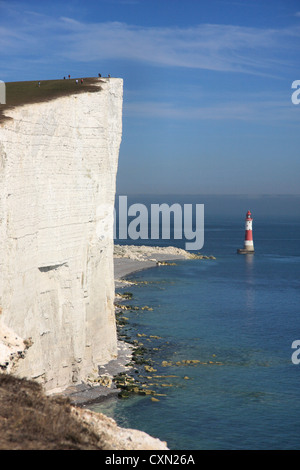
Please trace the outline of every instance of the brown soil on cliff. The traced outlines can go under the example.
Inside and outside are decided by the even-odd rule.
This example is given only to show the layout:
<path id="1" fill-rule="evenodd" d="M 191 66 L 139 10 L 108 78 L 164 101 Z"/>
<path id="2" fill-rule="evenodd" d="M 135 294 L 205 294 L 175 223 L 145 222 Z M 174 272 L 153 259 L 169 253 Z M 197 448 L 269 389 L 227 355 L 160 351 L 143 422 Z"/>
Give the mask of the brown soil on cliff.
<path id="1" fill-rule="evenodd" d="M 87 92 L 97 92 L 101 83 L 101 79 L 88 77 L 90 78 L 83 78 L 83 83 L 81 83 L 81 79 L 78 79 L 78 85 L 74 79 L 48 80 L 39 81 L 9 82 L 5 84 L 6 88 L 6 105 L 0 105 L 0 122 L 8 118 L 4 115 L 6 110 L 22 105 L 49 101 L 60 97 Z"/>
<path id="2" fill-rule="evenodd" d="M 71 406 L 66 398 L 59 397 L 51 398 L 44 394 L 40 385 L 35 382 L 0 373 L 0 450 L 99 450 L 104 449 L 99 437 L 89 428 L 75 418 L 71 411 Z"/>

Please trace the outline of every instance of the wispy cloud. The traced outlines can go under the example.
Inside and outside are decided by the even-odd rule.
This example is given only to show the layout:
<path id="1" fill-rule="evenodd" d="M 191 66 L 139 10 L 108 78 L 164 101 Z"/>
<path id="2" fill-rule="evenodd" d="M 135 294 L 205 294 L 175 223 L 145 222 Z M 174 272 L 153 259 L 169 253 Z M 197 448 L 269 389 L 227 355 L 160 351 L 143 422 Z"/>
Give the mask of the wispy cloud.
<path id="1" fill-rule="evenodd" d="M 295 26 L 289 29 L 273 29 L 214 24 L 201 24 L 197 26 L 183 28 L 175 27 L 146 27 L 117 22 L 86 23 L 67 17 L 53 18 L 27 11 L 21 15 L 16 12 L 13 24 L 2 28 L 1 37 L 2 54 L 8 56 L 18 52 L 25 60 L 42 53 L 47 54 L 49 62 L 57 59 L 86 62 L 114 59 L 130 60 L 162 67 L 180 67 L 190 69 L 202 69 L 227 72 L 236 72 L 260 75 L 276 74 L 289 65 L 286 52 L 290 53 L 291 48 L 300 37 L 300 27 Z"/>
<path id="2" fill-rule="evenodd" d="M 287 97 L 283 98 L 274 98 L 274 96 L 265 96 L 262 94 L 250 94 L 246 97 L 238 94 L 234 97 L 214 96 L 213 100 L 206 104 L 201 104 L 196 101 L 192 104 L 182 103 L 179 105 L 173 101 L 131 101 L 124 104 L 124 114 L 126 117 L 155 119 L 160 118 L 189 121 L 189 120 L 222 121 L 236 121 L 269 123 L 282 125 L 284 122 L 293 123 L 299 127 L 300 116 L 297 108 L 291 104 L 291 100 Z"/>
<path id="3" fill-rule="evenodd" d="M 139 27 L 117 22 L 94 24 L 72 24 L 65 19 L 60 19 L 68 30 L 65 37 L 66 42 L 62 54 L 71 59 L 86 61 L 112 58 L 133 60 L 161 66 L 177 67 L 249 73 L 264 74 L 288 64 L 288 61 L 279 53 L 289 46 L 292 37 L 300 39 L 300 28 L 294 28 L 287 31 L 283 30 L 251 28 L 227 25 L 214 25 L 206 24 L 188 28 Z"/>

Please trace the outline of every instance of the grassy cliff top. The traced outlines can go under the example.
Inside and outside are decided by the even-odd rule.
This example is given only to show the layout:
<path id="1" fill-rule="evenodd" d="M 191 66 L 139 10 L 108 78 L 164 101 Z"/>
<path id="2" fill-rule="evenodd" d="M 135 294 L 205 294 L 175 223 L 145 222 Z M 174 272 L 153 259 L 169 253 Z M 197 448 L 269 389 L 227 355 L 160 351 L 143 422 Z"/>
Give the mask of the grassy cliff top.
<path id="1" fill-rule="evenodd" d="M 83 78 L 83 84 L 80 77 L 77 85 L 76 78 L 72 79 L 49 80 L 10 82 L 6 83 L 6 105 L 0 105 L 0 122 L 7 118 L 5 115 L 5 111 L 12 108 L 23 105 L 48 101 L 64 96 L 86 92 L 94 92 L 99 91 L 99 86 L 104 80 L 90 77 L 88 78 Z"/>

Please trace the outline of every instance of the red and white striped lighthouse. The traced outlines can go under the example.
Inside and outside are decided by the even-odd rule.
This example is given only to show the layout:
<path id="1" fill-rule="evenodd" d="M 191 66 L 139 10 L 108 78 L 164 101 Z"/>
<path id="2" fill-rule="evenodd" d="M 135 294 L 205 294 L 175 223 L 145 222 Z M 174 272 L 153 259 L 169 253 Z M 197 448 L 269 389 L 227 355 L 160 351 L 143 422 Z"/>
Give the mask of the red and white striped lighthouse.
<path id="1" fill-rule="evenodd" d="M 253 237 L 252 230 L 252 223 L 253 219 L 250 210 L 248 210 L 245 220 L 245 234 L 244 247 L 243 249 L 239 249 L 236 251 L 240 254 L 254 253 Z"/>

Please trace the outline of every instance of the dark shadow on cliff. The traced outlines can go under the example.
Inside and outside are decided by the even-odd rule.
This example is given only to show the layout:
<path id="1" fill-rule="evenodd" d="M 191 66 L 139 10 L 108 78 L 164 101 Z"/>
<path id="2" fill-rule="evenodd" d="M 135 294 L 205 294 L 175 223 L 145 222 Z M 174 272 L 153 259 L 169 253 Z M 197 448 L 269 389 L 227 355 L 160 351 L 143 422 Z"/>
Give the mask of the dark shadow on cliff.
<path id="1" fill-rule="evenodd" d="M 98 450 L 102 449 L 100 438 L 72 415 L 69 401 L 62 397 L 47 397 L 38 383 L 28 380 L 15 377 L 11 375 L 0 373 L 0 450 Z"/>

